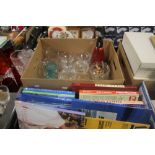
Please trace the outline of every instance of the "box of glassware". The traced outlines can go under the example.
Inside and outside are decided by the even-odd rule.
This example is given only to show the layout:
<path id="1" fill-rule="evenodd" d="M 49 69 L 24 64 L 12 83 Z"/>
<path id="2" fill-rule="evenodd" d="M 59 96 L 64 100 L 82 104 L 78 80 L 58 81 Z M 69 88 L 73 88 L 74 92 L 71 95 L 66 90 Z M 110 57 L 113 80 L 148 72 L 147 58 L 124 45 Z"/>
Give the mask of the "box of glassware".
<path id="1" fill-rule="evenodd" d="M 151 99 L 155 99 L 155 81 L 150 79 L 151 80 L 144 80 L 140 78 L 139 79 L 135 78 L 137 79 L 134 78 L 134 73 L 132 71 L 131 64 L 130 64 L 124 49 L 121 41 L 119 44 L 118 50 L 117 52 L 121 67 L 122 70 L 124 75 L 125 80 L 125 84 L 130 85 L 130 84 L 134 85 L 138 85 L 143 81 L 145 81 L 146 86 L 148 90 L 149 94 L 151 98 Z"/>
<path id="2" fill-rule="evenodd" d="M 76 82 L 81 83 L 105 84 L 124 84 L 124 78 L 118 59 L 118 57 L 114 48 L 112 40 L 103 40 L 103 47 L 104 51 L 102 51 L 104 55 L 104 61 L 97 63 L 91 63 L 93 53 L 96 48 L 96 39 L 55 39 L 43 38 L 45 39 L 40 39 L 34 53 L 26 69 L 21 78 L 23 86 L 28 86 L 33 87 L 35 86 L 43 88 L 62 89 L 68 88 L 71 84 Z"/>

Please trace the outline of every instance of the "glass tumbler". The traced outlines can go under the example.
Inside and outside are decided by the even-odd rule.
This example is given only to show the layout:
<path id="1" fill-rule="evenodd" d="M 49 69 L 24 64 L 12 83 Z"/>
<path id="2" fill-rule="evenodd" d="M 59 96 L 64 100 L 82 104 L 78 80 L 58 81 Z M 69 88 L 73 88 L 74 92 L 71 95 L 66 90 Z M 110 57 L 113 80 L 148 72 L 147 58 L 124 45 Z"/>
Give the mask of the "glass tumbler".
<path id="1" fill-rule="evenodd" d="M 12 62 L 16 68 L 18 72 L 20 75 L 20 77 L 23 73 L 24 69 L 24 64 L 21 59 L 21 55 L 20 57 L 21 53 L 20 55 L 21 51 L 22 50 L 18 50 L 14 52 L 10 55 L 10 58 Z"/>
<path id="2" fill-rule="evenodd" d="M 3 105 L 4 106 L 9 102 L 10 98 L 9 89 L 4 85 L 0 85 L 0 105 Z"/>

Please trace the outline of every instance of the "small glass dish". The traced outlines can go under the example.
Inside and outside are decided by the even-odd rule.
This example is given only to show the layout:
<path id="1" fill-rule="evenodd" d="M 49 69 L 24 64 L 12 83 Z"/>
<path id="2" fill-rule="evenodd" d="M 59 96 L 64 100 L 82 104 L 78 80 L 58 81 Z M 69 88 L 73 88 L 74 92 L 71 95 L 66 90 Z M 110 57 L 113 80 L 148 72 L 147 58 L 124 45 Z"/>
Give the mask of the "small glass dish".
<path id="1" fill-rule="evenodd" d="M 110 68 L 108 64 L 104 62 L 105 63 L 101 62 L 97 62 L 99 63 L 95 63 L 90 66 L 90 75 L 93 80 L 108 80 L 110 75 Z"/>
<path id="2" fill-rule="evenodd" d="M 54 61 L 42 60 L 38 65 L 38 75 L 40 78 L 53 79 L 57 79 L 58 77 L 58 70 L 57 65 Z"/>

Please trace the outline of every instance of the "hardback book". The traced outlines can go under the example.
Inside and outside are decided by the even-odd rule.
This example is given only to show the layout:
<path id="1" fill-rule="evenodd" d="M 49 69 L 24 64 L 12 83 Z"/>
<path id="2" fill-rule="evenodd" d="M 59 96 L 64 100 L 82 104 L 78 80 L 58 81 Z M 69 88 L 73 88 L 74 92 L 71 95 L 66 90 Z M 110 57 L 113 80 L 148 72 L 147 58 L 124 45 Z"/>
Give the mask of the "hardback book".
<path id="1" fill-rule="evenodd" d="M 85 100 L 96 101 L 104 101 L 104 100 L 108 101 L 106 100 L 111 101 L 138 101 L 138 99 L 140 94 L 137 90 L 137 92 L 123 91 L 112 91 L 108 90 L 110 91 L 100 90 L 80 90 L 79 93 L 79 99 Z"/>
<path id="2" fill-rule="evenodd" d="M 29 94 L 40 95 L 47 96 L 60 97 L 75 98 L 75 92 L 71 91 L 63 90 L 65 91 L 61 90 L 53 90 L 47 89 L 33 88 L 25 87 L 27 88 L 23 88 L 22 93 L 25 94 Z"/>
<path id="3" fill-rule="evenodd" d="M 69 88 L 69 89 L 78 93 L 80 89 L 81 90 L 110 90 L 125 91 L 138 91 L 138 87 L 137 86 L 127 85 L 109 85 L 97 84 L 93 84 L 77 83 L 73 83 Z"/>

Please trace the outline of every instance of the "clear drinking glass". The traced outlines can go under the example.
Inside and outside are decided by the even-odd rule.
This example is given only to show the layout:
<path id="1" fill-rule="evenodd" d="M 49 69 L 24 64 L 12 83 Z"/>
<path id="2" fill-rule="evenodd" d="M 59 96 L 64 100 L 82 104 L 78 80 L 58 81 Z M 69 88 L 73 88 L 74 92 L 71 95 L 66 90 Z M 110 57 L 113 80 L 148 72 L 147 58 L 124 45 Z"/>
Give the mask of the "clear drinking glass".
<path id="1" fill-rule="evenodd" d="M 2 85 L 0 85 L 0 105 L 4 105 L 3 106 L 7 104 L 9 102 L 10 98 L 9 90 L 6 86 Z"/>
<path id="2" fill-rule="evenodd" d="M 24 71 L 25 67 L 27 64 L 33 52 L 33 50 L 29 49 L 25 49 L 21 50 L 17 50 L 10 55 L 10 58 L 12 62 L 16 68 L 20 75 L 22 75 Z"/>
<path id="3" fill-rule="evenodd" d="M 25 49 L 21 50 L 21 51 L 19 55 L 20 60 L 23 62 L 24 66 L 26 66 L 28 62 L 32 55 L 33 51 L 32 49 Z"/>
<path id="4" fill-rule="evenodd" d="M 24 70 L 24 64 L 21 59 L 20 56 L 21 58 L 20 54 L 21 56 L 20 52 L 21 54 L 21 50 L 18 50 L 14 52 L 10 55 L 10 58 L 12 62 L 16 68 L 19 74 L 22 75 Z"/>

